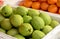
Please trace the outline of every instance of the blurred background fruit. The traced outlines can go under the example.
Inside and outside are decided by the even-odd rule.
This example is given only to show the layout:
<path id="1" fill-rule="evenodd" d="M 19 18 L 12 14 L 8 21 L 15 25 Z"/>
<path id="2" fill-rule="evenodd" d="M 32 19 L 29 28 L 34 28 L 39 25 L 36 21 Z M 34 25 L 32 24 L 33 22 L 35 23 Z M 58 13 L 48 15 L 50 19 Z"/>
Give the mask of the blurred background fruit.
<path id="1" fill-rule="evenodd" d="M 47 0 L 48 4 L 53 4 L 57 3 L 57 0 Z"/>
<path id="2" fill-rule="evenodd" d="M 24 4 L 25 7 L 31 7 L 32 5 L 32 1 L 25 1 Z"/>
<path id="3" fill-rule="evenodd" d="M 41 10 L 54 13 L 55 14 L 59 14 L 60 12 L 60 10 L 58 10 L 60 6 L 60 0 L 22 0 L 20 4 L 20 1 L 18 5 L 20 6 L 24 6 L 30 8 Z"/>
<path id="4" fill-rule="evenodd" d="M 57 1 L 57 6 L 60 7 L 60 0 Z"/>
<path id="5" fill-rule="evenodd" d="M 59 7 L 58 13 L 60 14 L 60 9 Z"/>
<path id="6" fill-rule="evenodd" d="M 41 9 L 43 10 L 47 10 L 49 5 L 50 4 L 45 3 L 47 2 L 42 2 L 41 5 Z"/>
<path id="7" fill-rule="evenodd" d="M 58 9 L 56 5 L 50 5 L 48 8 L 48 10 L 49 12 L 56 13 Z"/>
<path id="8" fill-rule="evenodd" d="M 35 9 L 40 9 L 40 3 L 38 2 L 33 2 L 32 4 L 32 8 Z"/>

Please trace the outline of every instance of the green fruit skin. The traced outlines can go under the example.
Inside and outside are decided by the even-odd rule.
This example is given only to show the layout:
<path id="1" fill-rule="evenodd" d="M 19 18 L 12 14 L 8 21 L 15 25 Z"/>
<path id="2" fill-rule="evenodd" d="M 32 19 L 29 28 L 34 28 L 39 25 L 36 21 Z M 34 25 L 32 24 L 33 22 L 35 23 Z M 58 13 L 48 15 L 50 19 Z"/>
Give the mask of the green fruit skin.
<path id="1" fill-rule="evenodd" d="M 18 32 L 16 29 L 11 29 L 7 31 L 7 34 L 13 36 L 19 33 Z"/>
<path id="2" fill-rule="evenodd" d="M 0 28 L 0 32 L 6 33 L 6 31 L 4 29 Z"/>
<path id="3" fill-rule="evenodd" d="M 42 39 L 45 35 L 42 31 L 36 30 L 35 30 L 32 35 L 32 38 L 35 39 Z"/>
<path id="4" fill-rule="evenodd" d="M 47 25 L 43 28 L 43 30 L 42 31 L 46 34 L 50 32 L 53 28 L 51 26 Z"/>
<path id="5" fill-rule="evenodd" d="M 39 30 L 43 28 L 45 25 L 45 24 L 42 18 L 40 17 L 35 16 L 34 18 L 33 16 L 31 23 L 34 28 L 35 29 Z"/>
<path id="6" fill-rule="evenodd" d="M 29 22 L 33 19 L 32 18 L 31 16 L 23 16 L 24 22 L 25 23 L 31 23 Z"/>
<path id="7" fill-rule="evenodd" d="M 2 20 L 5 19 L 0 13 L 0 24 Z"/>
<path id="8" fill-rule="evenodd" d="M 16 13 L 22 15 L 22 16 L 27 15 L 28 11 L 28 9 L 26 7 L 22 6 L 16 8 Z"/>
<path id="9" fill-rule="evenodd" d="M 2 8 L 0 6 L 0 15 L 2 12 Z"/>
<path id="10" fill-rule="evenodd" d="M 6 30 L 10 30 L 12 27 L 11 23 L 10 23 L 9 19 L 4 19 L 3 21 L 2 19 L 1 26 L 2 28 Z"/>
<path id="11" fill-rule="evenodd" d="M 21 35 L 17 34 L 13 36 L 16 37 L 18 39 L 24 39 L 26 38 Z"/>
<path id="12" fill-rule="evenodd" d="M 12 7 L 8 5 L 7 5 L 3 7 L 2 10 L 2 14 L 3 16 L 8 17 L 13 13 Z"/>
<path id="13" fill-rule="evenodd" d="M 52 19 L 51 18 L 48 14 L 44 13 L 40 13 L 40 17 L 44 20 L 45 24 L 48 25 L 51 23 Z"/>
<path id="14" fill-rule="evenodd" d="M 11 22 L 13 26 L 17 27 L 21 25 L 23 22 L 23 20 L 22 16 L 18 15 L 12 15 L 10 18 L 10 22 Z"/>
<path id="15" fill-rule="evenodd" d="M 59 26 L 59 22 L 55 20 L 53 20 L 50 25 L 52 26 L 50 27 L 54 27 L 53 28 L 57 26 L 58 24 Z"/>
<path id="16" fill-rule="evenodd" d="M 17 14 L 16 8 L 13 8 L 13 14 Z"/>
<path id="17" fill-rule="evenodd" d="M 29 9 L 28 11 L 28 15 L 33 17 L 34 16 L 39 16 L 39 14 L 40 14 L 38 10 L 33 9 Z"/>
<path id="18" fill-rule="evenodd" d="M 19 33 L 23 35 L 24 36 L 28 36 L 32 34 L 33 30 L 32 26 L 28 23 L 23 23 L 19 28 Z"/>
<path id="19" fill-rule="evenodd" d="M 28 38 L 31 39 L 33 38 Z"/>

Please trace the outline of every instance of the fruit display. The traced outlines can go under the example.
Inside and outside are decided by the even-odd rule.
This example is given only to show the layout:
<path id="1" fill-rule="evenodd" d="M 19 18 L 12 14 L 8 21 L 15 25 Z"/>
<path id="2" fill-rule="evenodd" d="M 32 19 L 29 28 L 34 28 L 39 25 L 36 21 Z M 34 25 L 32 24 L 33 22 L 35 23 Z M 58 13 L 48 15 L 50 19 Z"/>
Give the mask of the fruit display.
<path id="1" fill-rule="evenodd" d="M 18 5 L 20 6 L 24 6 L 28 8 L 31 8 L 41 10 L 49 12 L 56 14 L 60 14 L 60 0 L 24 0 L 20 1 Z"/>
<path id="2" fill-rule="evenodd" d="M 20 6 L 13 8 L 11 6 L 7 5 L 5 6 L 1 9 L 0 16 L 0 32 L 2 32 L 14 37 L 16 37 L 18 39 L 42 39 L 45 35 L 46 37 L 46 33 L 47 34 L 52 30 L 58 25 L 59 25 L 59 22 L 53 19 L 52 18 L 52 17 L 47 14 L 43 12 L 39 12 L 38 10 L 32 9 L 27 9 L 26 7 L 22 6 Z M 32 0 L 35 1 L 37 0 Z"/>

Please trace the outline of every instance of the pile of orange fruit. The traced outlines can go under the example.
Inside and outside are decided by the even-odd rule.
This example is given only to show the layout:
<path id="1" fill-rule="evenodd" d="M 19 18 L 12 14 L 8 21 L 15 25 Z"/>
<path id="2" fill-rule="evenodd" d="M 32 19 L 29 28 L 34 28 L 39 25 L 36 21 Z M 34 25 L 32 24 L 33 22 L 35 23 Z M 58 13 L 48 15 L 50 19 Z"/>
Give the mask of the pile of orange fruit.
<path id="1" fill-rule="evenodd" d="M 24 6 L 30 8 L 41 10 L 42 10 L 54 13 L 60 14 L 60 0 L 23 0 L 19 2 L 19 6 Z"/>

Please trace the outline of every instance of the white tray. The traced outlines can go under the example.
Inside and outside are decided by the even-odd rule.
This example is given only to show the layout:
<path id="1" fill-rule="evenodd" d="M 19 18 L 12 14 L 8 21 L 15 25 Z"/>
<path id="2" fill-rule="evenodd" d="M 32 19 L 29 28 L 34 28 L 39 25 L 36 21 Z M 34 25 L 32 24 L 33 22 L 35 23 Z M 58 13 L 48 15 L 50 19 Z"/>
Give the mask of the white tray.
<path id="1" fill-rule="evenodd" d="M 60 39 L 60 25 L 59 25 L 55 28 L 44 37 L 41 39 Z M 12 6 L 13 7 L 17 7 L 18 5 L 17 4 L 19 3 L 17 2 L 22 0 L 8 0 L 4 0 L 4 5 L 8 5 L 7 4 Z M 41 11 L 40 9 L 40 12 L 42 12 L 46 13 L 51 16 L 51 17 L 59 22 L 60 22 L 60 15 L 56 14 L 53 14 L 49 12 Z M 10 38 L 12 39 L 12 37 Z M 0 34 L 1 34 L 1 33 L 0 32 Z M 9 36 L 8 35 L 8 37 L 9 37 Z"/>

